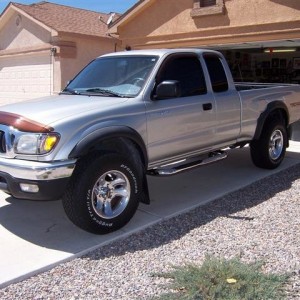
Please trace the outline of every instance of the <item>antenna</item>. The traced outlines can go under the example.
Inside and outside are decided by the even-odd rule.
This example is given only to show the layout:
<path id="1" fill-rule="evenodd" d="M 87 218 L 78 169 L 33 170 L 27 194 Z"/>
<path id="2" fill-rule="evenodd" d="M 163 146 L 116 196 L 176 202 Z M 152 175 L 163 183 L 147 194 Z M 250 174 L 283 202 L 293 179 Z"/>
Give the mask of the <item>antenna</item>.
<path id="1" fill-rule="evenodd" d="M 103 17 L 101 16 L 98 17 L 98 18 L 100 22 L 103 22 L 101 23 L 105 24 L 107 23 L 103 21 Z"/>

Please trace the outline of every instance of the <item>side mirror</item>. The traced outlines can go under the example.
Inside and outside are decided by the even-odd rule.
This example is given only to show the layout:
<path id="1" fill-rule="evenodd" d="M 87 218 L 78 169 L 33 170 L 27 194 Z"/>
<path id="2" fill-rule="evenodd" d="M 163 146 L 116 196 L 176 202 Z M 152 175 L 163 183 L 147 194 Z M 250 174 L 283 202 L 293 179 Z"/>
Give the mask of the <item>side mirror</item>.
<path id="1" fill-rule="evenodd" d="M 181 91 L 180 82 L 175 80 L 168 80 L 162 82 L 157 86 L 155 96 L 154 94 L 154 99 L 156 100 L 160 100 L 172 98 L 176 98 L 181 96 Z"/>

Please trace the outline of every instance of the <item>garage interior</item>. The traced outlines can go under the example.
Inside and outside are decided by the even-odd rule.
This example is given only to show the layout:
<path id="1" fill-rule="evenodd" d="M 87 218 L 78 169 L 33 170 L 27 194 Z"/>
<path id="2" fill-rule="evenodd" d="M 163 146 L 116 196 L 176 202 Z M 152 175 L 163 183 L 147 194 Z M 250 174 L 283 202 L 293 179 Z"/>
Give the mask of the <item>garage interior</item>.
<path id="1" fill-rule="evenodd" d="M 300 39 L 292 39 L 294 40 L 274 41 L 263 42 L 221 45 L 217 45 L 210 47 L 223 53 L 231 69 L 235 82 L 281 83 L 300 84 Z"/>

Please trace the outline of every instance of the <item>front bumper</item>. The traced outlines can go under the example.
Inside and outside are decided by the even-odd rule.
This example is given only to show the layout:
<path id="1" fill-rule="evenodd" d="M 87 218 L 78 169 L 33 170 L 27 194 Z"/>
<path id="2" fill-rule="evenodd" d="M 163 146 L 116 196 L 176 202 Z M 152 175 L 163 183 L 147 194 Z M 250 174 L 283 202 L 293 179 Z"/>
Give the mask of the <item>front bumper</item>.
<path id="1" fill-rule="evenodd" d="M 59 199 L 63 194 L 65 192 L 66 186 L 72 174 L 75 167 L 76 160 L 61 161 L 55 162 L 43 162 L 29 161 L 14 159 L 10 159 L 0 158 L 0 189 L 10 194 L 15 198 L 19 198 L 35 200 L 50 200 Z M 21 186 L 35 186 L 34 192 L 24 190 Z"/>

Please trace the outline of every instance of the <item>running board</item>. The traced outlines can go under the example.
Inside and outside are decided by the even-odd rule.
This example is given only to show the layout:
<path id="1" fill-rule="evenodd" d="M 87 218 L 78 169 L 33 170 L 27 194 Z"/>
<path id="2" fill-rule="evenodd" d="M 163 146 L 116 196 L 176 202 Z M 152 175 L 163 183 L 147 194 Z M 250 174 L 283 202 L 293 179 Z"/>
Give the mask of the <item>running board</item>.
<path id="1" fill-rule="evenodd" d="M 209 153 L 208 157 L 203 159 L 195 158 L 191 159 L 187 159 L 183 161 L 174 163 L 157 168 L 149 170 L 146 174 L 153 176 L 171 176 L 186 171 L 206 165 L 217 162 L 226 158 L 227 158 L 227 152 L 223 151 L 215 151 L 217 152 L 213 152 Z"/>

